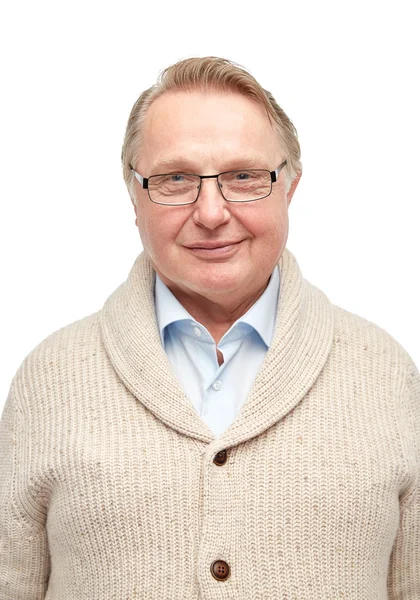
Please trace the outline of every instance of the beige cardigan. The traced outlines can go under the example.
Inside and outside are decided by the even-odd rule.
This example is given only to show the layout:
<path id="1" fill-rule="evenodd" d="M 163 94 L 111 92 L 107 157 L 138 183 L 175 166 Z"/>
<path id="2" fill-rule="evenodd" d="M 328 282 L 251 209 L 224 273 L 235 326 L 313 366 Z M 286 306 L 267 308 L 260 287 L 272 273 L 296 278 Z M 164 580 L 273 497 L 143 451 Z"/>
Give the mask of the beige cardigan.
<path id="1" fill-rule="evenodd" d="M 293 254 L 286 248 L 280 262 L 281 283 L 275 335 L 252 390 L 234 423 L 216 439 L 195 411 L 175 377 L 161 345 L 154 312 L 154 272 L 143 253 L 136 259 L 128 278 L 107 300 L 103 309 L 51 334 L 27 355 L 13 379 L 1 421 L 0 450 L 0 600 L 199 600 L 420 600 L 420 374 L 406 350 L 380 327 L 331 303 L 323 292 L 303 278 Z"/>

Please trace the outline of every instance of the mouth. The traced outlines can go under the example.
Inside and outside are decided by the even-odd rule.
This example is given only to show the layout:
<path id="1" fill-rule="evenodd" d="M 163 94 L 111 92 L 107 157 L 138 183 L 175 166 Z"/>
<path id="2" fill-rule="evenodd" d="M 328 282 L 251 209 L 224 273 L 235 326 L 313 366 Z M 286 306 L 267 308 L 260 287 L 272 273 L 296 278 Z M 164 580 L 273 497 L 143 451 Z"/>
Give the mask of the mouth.
<path id="1" fill-rule="evenodd" d="M 244 240 L 237 241 L 208 242 L 201 242 L 193 245 L 185 246 L 189 251 L 196 255 L 204 258 L 219 257 L 225 257 L 236 252 Z"/>

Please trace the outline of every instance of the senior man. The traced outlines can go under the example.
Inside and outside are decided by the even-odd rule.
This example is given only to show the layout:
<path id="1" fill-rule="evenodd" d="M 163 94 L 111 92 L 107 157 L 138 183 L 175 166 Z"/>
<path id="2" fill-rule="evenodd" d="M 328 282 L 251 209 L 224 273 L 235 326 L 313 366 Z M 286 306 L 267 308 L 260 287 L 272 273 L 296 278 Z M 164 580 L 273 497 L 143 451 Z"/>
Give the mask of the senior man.
<path id="1" fill-rule="evenodd" d="M 1 534 L 0 597 L 6 600 L 189 599 L 281 600 L 420 600 L 420 374 L 404 348 L 379 326 L 332 304 L 324 293 L 304 278 L 293 254 L 287 249 L 288 209 L 301 175 L 300 150 L 295 128 L 275 100 L 244 68 L 222 58 L 208 57 L 187 59 L 165 69 L 156 85 L 140 95 L 129 118 L 122 154 L 123 169 L 144 250 L 136 259 L 126 281 L 108 297 L 102 309 L 51 334 L 29 353 L 13 378 L 1 422 Z"/>

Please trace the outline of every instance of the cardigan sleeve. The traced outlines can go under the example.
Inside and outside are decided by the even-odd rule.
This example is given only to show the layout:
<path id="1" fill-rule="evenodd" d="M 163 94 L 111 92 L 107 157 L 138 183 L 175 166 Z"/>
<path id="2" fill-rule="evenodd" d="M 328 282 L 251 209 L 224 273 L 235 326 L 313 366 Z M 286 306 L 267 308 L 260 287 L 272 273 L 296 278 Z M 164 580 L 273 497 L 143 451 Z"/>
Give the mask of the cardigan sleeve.
<path id="1" fill-rule="evenodd" d="M 414 466 L 413 486 L 400 502 L 400 522 L 390 561 L 388 579 L 388 592 L 390 600 L 420 600 L 420 373 L 411 359 L 410 359 L 405 401 L 406 434 L 404 442 L 413 457 L 409 463 Z"/>
<path id="2" fill-rule="evenodd" d="M 45 523 L 40 514 L 30 514 L 29 506 L 35 506 L 34 500 L 31 496 L 31 464 L 30 423 L 15 394 L 12 382 L 0 422 L 0 599 L 5 600 L 40 600 L 45 598 L 50 566 Z"/>

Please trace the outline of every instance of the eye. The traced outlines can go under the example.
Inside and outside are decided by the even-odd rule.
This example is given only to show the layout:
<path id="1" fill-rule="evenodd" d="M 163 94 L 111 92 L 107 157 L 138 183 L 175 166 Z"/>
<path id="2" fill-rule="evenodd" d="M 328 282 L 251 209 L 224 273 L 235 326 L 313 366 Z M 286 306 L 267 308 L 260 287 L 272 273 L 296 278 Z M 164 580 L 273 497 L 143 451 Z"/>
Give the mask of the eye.
<path id="1" fill-rule="evenodd" d="M 183 180 L 184 176 L 181 174 L 172 174 L 174 175 L 170 175 L 170 180 L 174 182 L 181 182 Z"/>

